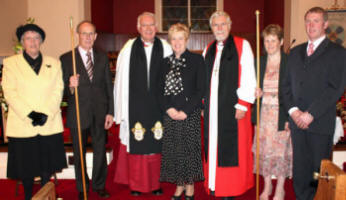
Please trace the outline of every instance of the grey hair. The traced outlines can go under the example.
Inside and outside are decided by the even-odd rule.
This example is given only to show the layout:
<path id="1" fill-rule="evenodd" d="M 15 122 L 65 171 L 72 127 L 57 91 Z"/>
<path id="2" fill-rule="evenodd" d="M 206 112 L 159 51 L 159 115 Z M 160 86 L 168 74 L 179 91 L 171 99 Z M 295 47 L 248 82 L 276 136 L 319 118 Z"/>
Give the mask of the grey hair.
<path id="1" fill-rule="evenodd" d="M 144 12 L 138 16 L 137 21 L 137 28 L 141 27 L 140 26 L 140 21 L 143 16 L 149 16 L 153 17 L 155 24 L 155 26 L 157 26 L 155 16 L 155 14 L 151 12 Z"/>
<path id="2" fill-rule="evenodd" d="M 215 11 L 211 16 L 209 20 L 210 26 L 210 27 L 212 26 L 212 22 L 215 17 L 219 17 L 222 16 L 226 17 L 226 19 L 230 26 L 232 22 L 230 17 L 228 13 L 227 12 L 218 10 L 219 11 Z"/>
<path id="3" fill-rule="evenodd" d="M 27 31 L 23 33 L 21 37 L 20 42 L 22 45 L 23 47 L 24 39 L 24 34 L 25 36 L 26 32 L 29 32 Z M 33 31 L 31 32 L 36 32 L 40 37 L 40 44 L 44 43 L 43 42 L 43 40 L 41 34 L 37 33 L 39 32 Z"/>

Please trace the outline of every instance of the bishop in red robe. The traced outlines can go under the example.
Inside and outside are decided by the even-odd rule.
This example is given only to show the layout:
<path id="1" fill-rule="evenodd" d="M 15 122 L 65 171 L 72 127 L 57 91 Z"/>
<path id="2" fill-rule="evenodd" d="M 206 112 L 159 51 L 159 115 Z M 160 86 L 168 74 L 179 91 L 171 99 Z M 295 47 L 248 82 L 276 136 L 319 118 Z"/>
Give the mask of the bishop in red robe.
<path id="1" fill-rule="evenodd" d="M 255 99 L 255 93 L 256 83 L 253 54 L 250 45 L 245 39 L 230 35 L 231 23 L 229 15 L 222 11 L 217 11 L 210 17 L 210 24 L 216 39 L 206 47 L 203 53 L 207 69 L 207 84 L 208 88 L 205 97 L 204 125 L 205 151 L 205 187 L 208 192 L 224 199 L 231 199 L 235 196 L 243 194 L 254 185 L 253 170 L 253 161 L 251 149 L 252 142 L 251 105 Z"/>

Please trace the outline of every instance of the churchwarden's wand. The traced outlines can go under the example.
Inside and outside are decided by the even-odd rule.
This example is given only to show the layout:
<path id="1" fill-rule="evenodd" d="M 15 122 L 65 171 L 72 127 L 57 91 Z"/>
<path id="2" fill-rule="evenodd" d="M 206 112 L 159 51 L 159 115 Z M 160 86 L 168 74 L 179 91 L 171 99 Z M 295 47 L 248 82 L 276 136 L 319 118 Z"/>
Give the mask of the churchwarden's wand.
<path id="1" fill-rule="evenodd" d="M 256 200 L 260 199 L 259 198 L 259 144 L 259 112 L 260 104 L 259 97 L 257 97 L 257 114 L 256 119 L 257 117 L 256 130 Z M 260 42 L 259 22 L 259 14 L 260 14 L 259 10 L 256 10 L 255 15 L 256 13 L 256 57 L 257 63 L 256 61 L 257 77 L 257 88 L 261 87 L 260 86 Z"/>
<path id="2" fill-rule="evenodd" d="M 83 192 L 84 200 L 87 200 L 86 186 L 85 173 L 84 158 L 83 153 L 82 140 L 80 123 L 80 119 L 79 102 L 78 87 L 74 87 L 75 100 L 76 108 L 77 125 L 78 129 L 78 138 L 80 155 L 82 182 L 83 188 Z M 72 58 L 73 74 L 75 77 L 77 73 L 76 70 L 75 48 L 74 41 L 74 32 L 73 23 L 73 19 L 71 16 L 70 21 L 70 32 L 71 40 Z"/>

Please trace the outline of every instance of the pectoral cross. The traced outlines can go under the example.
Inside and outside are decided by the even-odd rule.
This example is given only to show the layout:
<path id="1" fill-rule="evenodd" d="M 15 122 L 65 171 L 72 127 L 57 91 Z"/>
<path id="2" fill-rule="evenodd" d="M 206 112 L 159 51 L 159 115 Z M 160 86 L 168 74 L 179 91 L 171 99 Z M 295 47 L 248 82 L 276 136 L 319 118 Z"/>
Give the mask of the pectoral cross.
<path id="1" fill-rule="evenodd" d="M 219 67 L 215 67 L 213 70 L 214 75 L 217 76 L 219 71 Z"/>

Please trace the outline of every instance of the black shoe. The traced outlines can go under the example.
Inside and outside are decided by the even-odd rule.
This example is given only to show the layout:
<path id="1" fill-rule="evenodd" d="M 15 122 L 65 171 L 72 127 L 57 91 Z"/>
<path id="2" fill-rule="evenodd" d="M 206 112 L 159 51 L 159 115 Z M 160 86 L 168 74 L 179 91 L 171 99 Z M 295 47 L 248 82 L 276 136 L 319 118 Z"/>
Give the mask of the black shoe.
<path id="1" fill-rule="evenodd" d="M 223 197 L 220 199 L 225 200 L 234 200 L 234 197 Z"/>
<path id="2" fill-rule="evenodd" d="M 137 196 L 141 195 L 141 192 L 137 191 L 131 191 L 131 195 L 133 196 Z"/>
<path id="3" fill-rule="evenodd" d="M 190 196 L 185 195 L 185 200 L 194 200 L 194 195 Z"/>
<path id="4" fill-rule="evenodd" d="M 109 198 L 110 196 L 109 192 L 105 189 L 99 189 L 101 190 L 96 190 L 96 192 L 98 195 L 100 197 L 106 199 L 104 198 Z"/>
<path id="5" fill-rule="evenodd" d="M 181 200 L 182 194 L 179 196 L 174 196 L 174 194 L 171 198 L 171 200 Z"/>
<path id="6" fill-rule="evenodd" d="M 84 193 L 83 192 L 79 192 L 78 199 L 80 200 L 84 200 Z M 87 192 L 86 200 L 88 199 L 88 194 Z"/>
<path id="7" fill-rule="evenodd" d="M 210 194 L 211 196 L 215 196 L 215 191 L 210 190 Z"/>
<path id="8" fill-rule="evenodd" d="M 158 196 L 163 194 L 163 192 L 161 188 L 160 189 L 152 191 L 152 194 Z"/>

